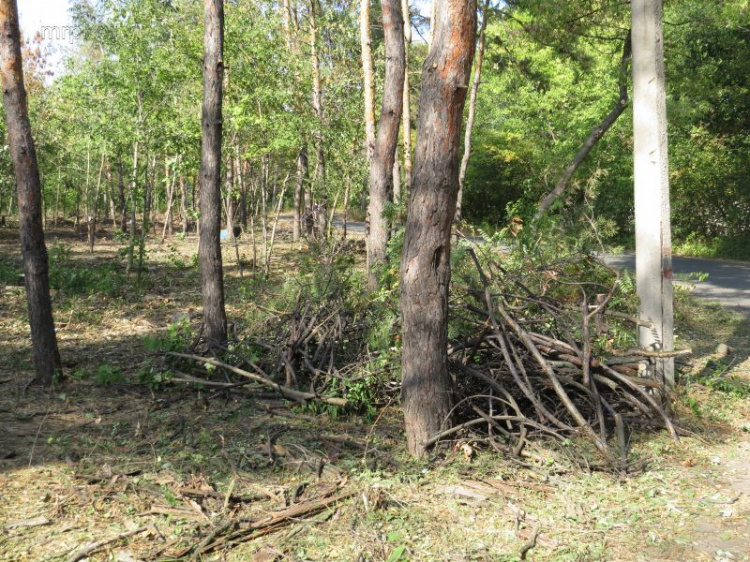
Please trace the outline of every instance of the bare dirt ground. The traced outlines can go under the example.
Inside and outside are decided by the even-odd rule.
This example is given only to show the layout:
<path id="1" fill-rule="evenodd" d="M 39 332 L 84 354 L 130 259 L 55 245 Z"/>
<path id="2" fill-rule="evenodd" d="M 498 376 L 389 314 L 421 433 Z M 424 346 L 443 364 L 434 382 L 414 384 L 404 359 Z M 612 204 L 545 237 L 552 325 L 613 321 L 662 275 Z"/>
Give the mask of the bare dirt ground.
<path id="1" fill-rule="evenodd" d="M 199 324 L 200 294 L 194 259 L 196 238 L 149 241 L 148 270 L 138 279 L 109 264 L 123 262 L 118 255 L 124 245 L 107 234 L 91 256 L 82 239 L 66 229 L 51 230 L 47 244 L 64 277 L 54 299 L 61 351 L 70 380 L 50 391 L 30 386 L 29 341 L 23 290 L 11 283 L 0 283 L 0 560 L 267 560 L 579 560 L 750 561 L 750 407 L 743 383 L 750 379 L 750 321 L 718 309 L 680 298 L 677 332 L 696 352 L 673 404 L 686 434 L 677 445 L 662 433 L 632 435 L 632 456 L 646 460 L 643 471 L 630 475 L 614 475 L 583 468 L 563 449 L 539 442 L 529 447 L 521 461 L 459 442 L 456 448 L 419 463 L 404 456 L 400 412 L 391 405 L 374 418 L 352 415 L 339 418 L 289 404 L 264 391 L 242 394 L 157 384 L 162 353 L 152 345 L 178 336 L 180 323 Z M 256 316 L 258 284 L 247 275 L 240 279 L 232 246 L 226 246 L 228 314 L 239 330 L 249 329 Z M 9 281 L 19 261 L 16 233 L 9 228 L 0 230 L 0 265 Z M 242 520 L 248 529 L 201 555 L 200 547 L 229 520 Z M 293 272 L 300 255 L 283 240 L 274 262 L 276 274 Z M 720 341 L 734 348 L 728 358 L 720 358 L 712 352 Z M 249 261 L 249 241 L 243 241 L 238 251 Z M 466 455 L 462 443 L 473 447 L 473 455 Z"/>

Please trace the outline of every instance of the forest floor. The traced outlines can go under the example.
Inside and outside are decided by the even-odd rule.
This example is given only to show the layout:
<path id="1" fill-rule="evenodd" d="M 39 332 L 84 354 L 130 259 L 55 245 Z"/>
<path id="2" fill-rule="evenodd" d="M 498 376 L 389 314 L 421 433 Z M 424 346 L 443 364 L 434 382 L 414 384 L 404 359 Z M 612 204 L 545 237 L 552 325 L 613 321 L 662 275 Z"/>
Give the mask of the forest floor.
<path id="1" fill-rule="evenodd" d="M 375 420 L 353 415 L 334 417 L 283 402 L 271 394 L 230 394 L 175 385 L 157 386 L 160 355 L 152 343 L 174 337 L 181 323 L 199 324 L 200 297 L 195 238 L 149 241 L 147 260 L 150 269 L 138 280 L 123 275 L 120 253 L 125 244 L 107 235 L 90 255 L 84 240 L 65 229 L 51 229 L 47 242 L 66 290 L 53 295 L 61 352 L 69 380 L 52 391 L 26 385 L 32 376 L 24 292 L 12 283 L 20 261 L 16 232 L 0 230 L 0 560 L 170 560 L 191 556 L 230 520 L 251 521 L 256 530 L 239 534 L 203 557 L 207 560 L 621 560 L 625 561 L 750 560 L 750 401 L 746 392 L 750 374 L 750 320 L 680 295 L 676 331 L 695 350 L 690 367 L 684 368 L 673 406 L 680 423 L 690 434 L 674 444 L 665 432 L 632 435 L 632 456 L 645 460 L 643 470 L 624 476 L 587 469 L 563 450 L 539 442 L 529 445 L 521 461 L 478 449 L 468 456 L 461 447 L 422 461 L 410 460 L 404 453 L 401 415 L 397 407 L 386 407 Z M 232 245 L 225 245 L 228 316 L 242 326 L 259 302 L 253 295 L 258 285 L 247 276 L 240 278 Z M 283 239 L 275 255 L 275 271 L 294 271 L 300 254 Z M 719 358 L 713 351 L 720 342 L 733 348 L 728 358 Z M 248 242 L 241 242 L 240 253 L 250 254 Z"/>

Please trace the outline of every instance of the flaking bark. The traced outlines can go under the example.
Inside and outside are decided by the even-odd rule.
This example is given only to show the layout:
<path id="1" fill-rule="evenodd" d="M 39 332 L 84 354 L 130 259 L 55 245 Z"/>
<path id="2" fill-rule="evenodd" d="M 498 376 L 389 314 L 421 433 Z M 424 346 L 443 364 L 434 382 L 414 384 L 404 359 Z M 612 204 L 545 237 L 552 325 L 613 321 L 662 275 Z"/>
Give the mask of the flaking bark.
<path id="1" fill-rule="evenodd" d="M 48 255 L 45 243 L 42 220 L 42 192 L 37 159 L 28 113 L 27 95 L 24 87 L 17 6 L 15 0 L 0 0 L 0 55 L 5 117 L 11 156 L 17 184 L 19 228 L 25 275 L 25 281 L 32 345 L 32 356 L 36 374 L 35 382 L 50 386 L 57 375 L 62 375 L 62 367 L 56 338 L 49 287 Z"/>
<path id="2" fill-rule="evenodd" d="M 401 298 L 403 337 L 402 364 L 402 399 L 405 417 L 408 449 L 415 457 L 424 454 L 424 444 L 446 424 L 451 405 L 451 387 L 447 362 L 448 287 L 450 280 L 450 234 L 458 190 L 458 158 L 463 110 L 465 104 L 476 39 L 476 0 L 440 0 L 436 9 L 435 36 L 424 67 L 419 108 L 419 118 L 412 186 L 401 265 L 402 293 Z"/>

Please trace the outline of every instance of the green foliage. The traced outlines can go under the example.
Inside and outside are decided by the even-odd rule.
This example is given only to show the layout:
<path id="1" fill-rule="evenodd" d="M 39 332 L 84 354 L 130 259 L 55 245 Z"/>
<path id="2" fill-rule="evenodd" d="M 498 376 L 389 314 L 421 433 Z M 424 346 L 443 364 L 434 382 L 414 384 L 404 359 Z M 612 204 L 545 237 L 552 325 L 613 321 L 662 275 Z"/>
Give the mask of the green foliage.
<path id="1" fill-rule="evenodd" d="M 169 382 L 172 377 L 171 371 L 157 368 L 152 365 L 147 363 L 144 367 L 139 370 L 138 375 L 138 379 L 140 383 L 146 385 L 149 389 L 154 390 L 161 389 L 165 384 Z"/>
<path id="2" fill-rule="evenodd" d="M 632 316 L 637 315 L 637 299 L 634 280 L 627 271 L 616 277 L 615 272 L 598 260 L 595 254 L 599 234 L 592 228 L 579 230 L 572 234 L 555 221 L 549 221 L 534 230 L 530 229 L 522 231 L 512 238 L 504 238 L 505 232 L 498 232 L 487 238 L 483 244 L 464 243 L 453 253 L 452 258 L 455 310 L 450 320 L 449 337 L 452 341 L 465 341 L 467 336 L 477 329 L 472 318 L 459 314 L 463 302 L 473 302 L 471 297 L 465 295 L 468 286 L 469 295 L 476 295 L 472 290 L 482 286 L 475 264 L 468 254 L 469 247 L 476 253 L 487 275 L 492 275 L 493 293 L 502 293 L 518 319 L 533 321 L 535 330 L 563 340 L 569 337 L 581 339 L 581 308 L 585 298 L 587 305 L 594 305 L 596 294 L 607 294 L 613 289 L 607 309 Z M 636 345 L 636 332 L 632 324 L 617 317 L 607 317 L 607 332 L 592 340 L 595 354 L 613 348 L 626 348 Z M 554 315 L 547 313 L 548 304 L 560 311 Z M 545 318 L 547 322 L 541 323 L 539 318 Z M 487 307 L 482 301 L 481 308 Z"/>
<path id="3" fill-rule="evenodd" d="M 85 265 L 72 259 L 72 251 L 70 247 L 60 244 L 55 244 L 49 250 L 50 277 L 50 287 L 68 296 L 78 295 L 84 296 L 97 294 L 112 298 L 121 296 L 127 283 L 127 279 L 120 265 L 116 263 Z"/>
<path id="4" fill-rule="evenodd" d="M 711 238 L 705 238 L 691 232 L 686 239 L 675 244 L 672 250 L 675 254 L 698 257 L 732 259 L 750 261 L 750 235 L 746 235 L 733 237 L 719 236 Z"/>
<path id="5" fill-rule="evenodd" d="M 147 351 L 152 352 L 160 352 L 183 351 L 189 347 L 195 336 L 187 318 L 184 318 L 174 323 L 170 324 L 165 333 L 157 336 L 146 336 L 144 339 L 144 346 Z"/>
<path id="6" fill-rule="evenodd" d="M 111 384 L 118 384 L 124 382 L 124 378 L 119 367 L 113 365 L 105 364 L 100 366 L 96 369 L 95 376 L 95 380 L 98 385 L 103 386 Z"/>
<path id="7" fill-rule="evenodd" d="M 11 285 L 18 284 L 19 276 L 23 273 L 13 265 L 4 255 L 0 255 L 0 284 Z"/>
<path id="8" fill-rule="evenodd" d="M 517 215 L 527 219 L 534 214 L 540 197 L 551 190 L 592 129 L 610 112 L 618 95 L 619 55 L 629 24 L 629 4 L 610 0 L 559 2 L 517 0 L 496 16 L 489 26 L 486 64 L 478 101 L 478 113 L 463 209 L 467 220 L 487 226 L 486 231 L 502 228 L 509 218 Z M 677 250 L 695 255 L 748 258 L 747 234 L 750 230 L 750 186 L 745 164 L 750 146 L 750 36 L 747 28 L 748 6 L 743 0 L 724 1 L 720 6 L 695 0 L 665 3 L 665 39 L 670 127 L 670 156 L 673 229 Z M 550 214 L 562 221 L 588 204 L 608 227 L 599 229 L 602 240 L 632 244 L 633 222 L 632 161 L 632 116 L 627 109 L 588 157 Z M 599 175 L 595 198 L 587 197 L 590 178 Z"/>

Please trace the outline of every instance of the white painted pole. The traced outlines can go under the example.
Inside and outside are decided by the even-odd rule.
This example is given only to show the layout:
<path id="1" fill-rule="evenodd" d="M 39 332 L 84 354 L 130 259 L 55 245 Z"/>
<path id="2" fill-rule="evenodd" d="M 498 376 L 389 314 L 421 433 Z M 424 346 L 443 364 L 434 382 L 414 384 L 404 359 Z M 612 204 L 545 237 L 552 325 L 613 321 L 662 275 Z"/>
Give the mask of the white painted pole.
<path id="1" fill-rule="evenodd" d="M 637 290 L 640 301 L 640 318 L 654 324 L 654 329 L 639 327 L 639 342 L 644 349 L 668 351 L 673 349 L 673 299 L 667 121 L 662 20 L 662 0 L 631 0 L 632 28 L 633 76 L 635 217 L 636 221 L 636 274 Z M 674 385 L 674 359 L 664 359 L 656 362 L 657 376 L 669 387 Z"/>

